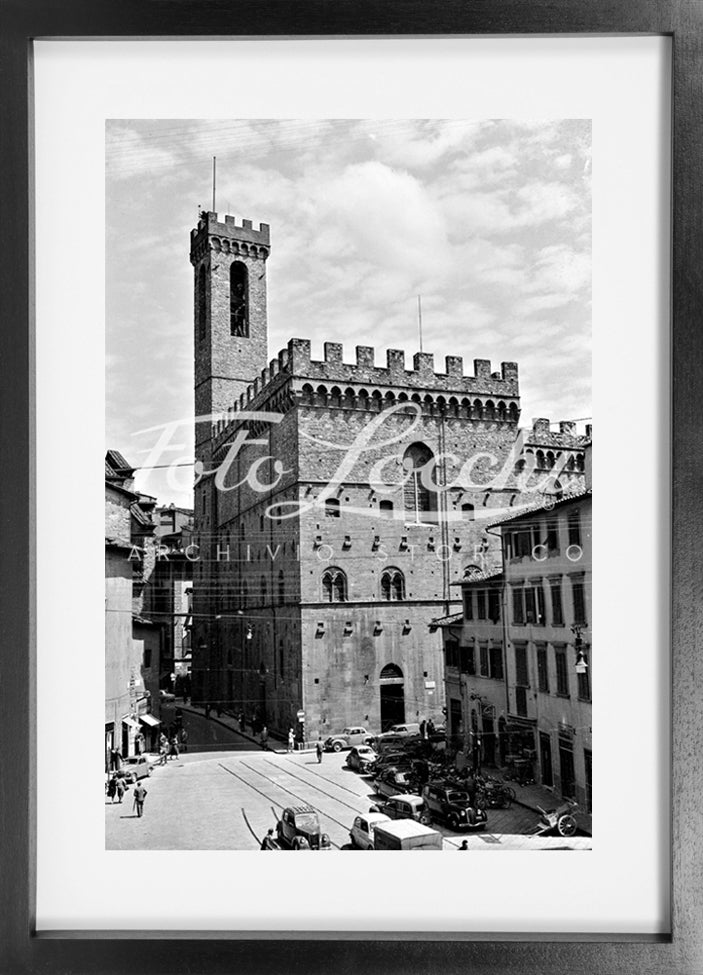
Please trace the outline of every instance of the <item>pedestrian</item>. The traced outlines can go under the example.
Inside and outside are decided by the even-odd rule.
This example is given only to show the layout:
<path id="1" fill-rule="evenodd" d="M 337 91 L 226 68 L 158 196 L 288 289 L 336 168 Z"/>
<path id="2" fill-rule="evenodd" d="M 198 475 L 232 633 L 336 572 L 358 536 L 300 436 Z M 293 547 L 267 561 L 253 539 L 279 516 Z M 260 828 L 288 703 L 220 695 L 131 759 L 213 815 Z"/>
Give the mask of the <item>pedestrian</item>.
<path id="1" fill-rule="evenodd" d="M 267 745 L 268 733 L 267 727 L 264 725 L 261 732 L 260 739 L 262 748 L 267 749 Z"/>
<path id="2" fill-rule="evenodd" d="M 426 737 L 427 722 L 423 719 L 419 727 L 421 738 L 424 740 Z"/>
<path id="3" fill-rule="evenodd" d="M 122 755 L 117 747 L 112 747 L 110 754 L 110 762 L 111 770 L 115 771 L 119 771 L 121 767 Z"/>
<path id="4" fill-rule="evenodd" d="M 288 733 L 288 752 L 293 752 L 295 743 L 294 734 L 293 728 L 291 727 Z"/>
<path id="5" fill-rule="evenodd" d="M 461 844 L 459 848 L 460 851 L 469 851 L 468 840 L 464 839 Z"/>
<path id="6" fill-rule="evenodd" d="M 116 781 L 115 785 L 117 798 L 119 803 L 122 803 L 125 792 L 126 787 L 123 779 L 120 776 Z"/>
<path id="7" fill-rule="evenodd" d="M 316 751 L 318 764 L 321 764 L 322 760 L 323 751 L 323 747 L 322 742 L 319 736 L 315 747 Z"/>
<path id="8" fill-rule="evenodd" d="M 430 739 L 435 733 L 435 725 L 431 717 L 427 723 L 427 735 Z"/>
<path id="9" fill-rule="evenodd" d="M 481 768 L 481 747 L 482 745 L 480 737 L 477 737 L 472 747 L 472 766 L 474 775 L 480 774 Z"/>
<path id="10" fill-rule="evenodd" d="M 187 751 L 188 734 L 185 728 L 183 728 L 180 733 L 180 741 L 181 747 L 184 752 Z"/>
<path id="11" fill-rule="evenodd" d="M 109 780 L 107 786 L 107 795 L 114 804 L 114 802 L 116 791 L 116 779 L 113 775 Z"/>
<path id="12" fill-rule="evenodd" d="M 243 712 L 239 712 L 238 719 L 240 733 L 245 731 L 245 718 Z"/>
<path id="13" fill-rule="evenodd" d="M 135 737 L 135 750 L 137 755 L 144 754 L 145 740 L 144 736 L 140 731 Z"/>
<path id="14" fill-rule="evenodd" d="M 273 828 L 269 828 L 266 835 L 263 839 L 260 846 L 260 850 L 271 850 L 275 849 L 274 832 Z"/>
<path id="15" fill-rule="evenodd" d="M 143 814 L 143 810 L 145 799 L 148 793 L 146 789 L 140 784 L 136 784 L 133 795 L 134 797 L 134 809 L 136 807 L 137 817 L 141 818 Z"/>
<path id="16" fill-rule="evenodd" d="M 169 755 L 168 754 L 169 759 L 173 757 L 174 758 L 179 759 L 179 754 L 178 743 L 176 735 L 174 734 L 170 742 Z"/>

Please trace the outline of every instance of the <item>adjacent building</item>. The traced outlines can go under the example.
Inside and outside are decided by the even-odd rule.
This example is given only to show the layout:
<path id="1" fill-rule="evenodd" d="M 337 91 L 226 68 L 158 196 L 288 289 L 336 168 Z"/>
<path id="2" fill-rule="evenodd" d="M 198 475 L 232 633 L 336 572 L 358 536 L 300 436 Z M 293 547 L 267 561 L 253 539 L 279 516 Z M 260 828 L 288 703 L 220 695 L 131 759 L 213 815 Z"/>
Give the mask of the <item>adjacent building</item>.
<path id="1" fill-rule="evenodd" d="M 565 796 L 574 798 L 590 813 L 592 798 L 591 686 L 592 682 L 592 496 L 590 486 L 573 493 L 547 496 L 539 507 L 527 507 L 491 528 L 501 535 L 502 570 L 492 573 L 470 573 L 461 583 L 463 612 L 434 621 L 443 635 L 449 732 L 456 747 L 467 752 L 479 740 L 484 763 L 502 765 L 528 760 L 538 782 Z M 584 465 L 590 467 L 590 448 Z"/>

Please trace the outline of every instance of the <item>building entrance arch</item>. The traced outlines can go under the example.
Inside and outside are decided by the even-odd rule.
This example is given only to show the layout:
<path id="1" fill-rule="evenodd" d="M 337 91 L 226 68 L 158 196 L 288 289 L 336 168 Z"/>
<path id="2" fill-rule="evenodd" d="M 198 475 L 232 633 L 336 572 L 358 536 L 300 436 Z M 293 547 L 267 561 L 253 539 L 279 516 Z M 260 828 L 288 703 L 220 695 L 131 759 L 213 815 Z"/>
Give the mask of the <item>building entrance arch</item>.
<path id="1" fill-rule="evenodd" d="M 383 732 L 389 729 L 392 725 L 405 722 L 405 704 L 404 677 L 401 668 L 394 664 L 388 664 L 381 671 L 379 679 L 380 687 L 380 708 L 381 730 Z"/>

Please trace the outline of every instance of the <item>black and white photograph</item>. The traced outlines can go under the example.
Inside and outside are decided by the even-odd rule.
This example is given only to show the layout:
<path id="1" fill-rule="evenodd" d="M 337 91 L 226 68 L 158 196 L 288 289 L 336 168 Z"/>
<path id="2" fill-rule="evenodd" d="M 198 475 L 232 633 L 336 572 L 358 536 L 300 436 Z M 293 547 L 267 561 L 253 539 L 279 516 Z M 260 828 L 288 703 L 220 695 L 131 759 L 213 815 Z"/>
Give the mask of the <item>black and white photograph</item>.
<path id="1" fill-rule="evenodd" d="M 109 119 L 106 123 L 105 735 L 105 846 L 106 850 L 261 851 L 592 851 L 592 651 L 591 122 L 568 119 L 219 120 Z"/>

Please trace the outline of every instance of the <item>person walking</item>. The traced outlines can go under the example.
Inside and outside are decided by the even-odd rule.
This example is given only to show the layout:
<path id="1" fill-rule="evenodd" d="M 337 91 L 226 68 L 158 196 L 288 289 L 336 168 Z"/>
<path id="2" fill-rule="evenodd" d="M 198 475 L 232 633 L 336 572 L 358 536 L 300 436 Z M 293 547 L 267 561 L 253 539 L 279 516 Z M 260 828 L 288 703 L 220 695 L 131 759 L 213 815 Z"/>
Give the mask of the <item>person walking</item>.
<path id="1" fill-rule="evenodd" d="M 125 792 L 126 787 L 123 779 L 118 777 L 115 781 L 115 786 L 117 798 L 119 803 L 122 803 Z"/>
<path id="2" fill-rule="evenodd" d="M 168 758 L 170 759 L 173 758 L 178 759 L 179 757 L 178 741 L 175 733 L 171 739 Z"/>
<path id="3" fill-rule="evenodd" d="M 289 753 L 294 751 L 294 747 L 295 741 L 293 728 L 291 727 L 288 733 L 288 749 L 287 749 Z"/>
<path id="4" fill-rule="evenodd" d="M 116 779 L 113 775 L 109 780 L 107 786 L 107 795 L 110 799 L 113 804 L 114 802 L 116 791 Z"/>
<path id="5" fill-rule="evenodd" d="M 321 764 L 322 761 L 323 749 L 321 738 L 318 737 L 315 748 L 316 750 L 318 764 Z"/>
<path id="6" fill-rule="evenodd" d="M 112 747 L 110 754 L 110 765 L 112 771 L 119 771 L 121 767 L 122 755 L 117 747 Z"/>
<path id="7" fill-rule="evenodd" d="M 180 735 L 180 742 L 181 748 L 184 752 L 187 751 L 188 734 L 185 728 L 182 728 Z"/>
<path id="8" fill-rule="evenodd" d="M 262 748 L 267 749 L 268 731 L 266 726 L 264 725 L 261 732 L 260 739 Z"/>
<path id="9" fill-rule="evenodd" d="M 136 784 L 133 795 L 134 797 L 134 809 L 136 807 L 137 817 L 141 818 L 143 814 L 143 810 L 145 799 L 148 793 L 146 789 L 140 784 Z"/>

